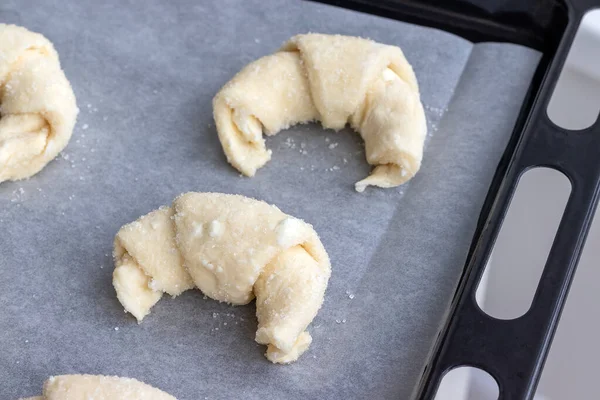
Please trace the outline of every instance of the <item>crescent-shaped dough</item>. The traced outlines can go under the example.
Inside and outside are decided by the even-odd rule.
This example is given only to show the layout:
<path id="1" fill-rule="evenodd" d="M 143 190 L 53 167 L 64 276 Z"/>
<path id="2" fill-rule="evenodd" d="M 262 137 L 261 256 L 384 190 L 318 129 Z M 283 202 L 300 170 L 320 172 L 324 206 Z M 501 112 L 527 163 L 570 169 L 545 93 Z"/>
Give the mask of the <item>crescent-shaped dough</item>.
<path id="1" fill-rule="evenodd" d="M 312 339 L 306 330 L 321 306 L 330 275 L 330 260 L 321 242 L 311 225 L 285 214 L 276 207 L 244 196 L 213 193 L 187 193 L 176 198 L 171 207 L 162 207 L 121 228 L 115 237 L 113 283 L 119 300 L 125 309 L 141 321 L 164 293 L 176 296 L 189 289 L 196 287 L 213 299 L 236 305 L 248 304 L 256 296 L 258 326 L 256 342 L 268 345 L 266 356 L 271 362 L 286 363 L 294 361 L 308 348 Z"/>
<path id="2" fill-rule="evenodd" d="M 176 400 L 176 398 L 158 389 L 132 378 L 122 378 L 114 376 L 90 375 L 63 375 L 49 378 L 43 385 L 43 396 L 32 397 L 22 400 L 87 400 L 91 399 L 98 400 Z"/>
<path id="3" fill-rule="evenodd" d="M 244 175 L 251 176 L 271 158 L 271 150 L 266 149 L 262 134 L 272 135 L 295 124 L 319 120 L 325 128 L 339 130 L 348 123 L 360 133 L 365 142 L 367 162 L 375 167 L 370 176 L 356 183 L 356 190 L 360 192 L 370 185 L 386 188 L 397 186 L 411 179 L 420 168 L 426 131 L 426 120 L 415 75 L 400 48 L 357 37 L 317 34 L 293 36 L 277 53 L 262 58 L 247 65 L 217 93 L 213 101 L 213 111 L 219 138 L 229 162 Z"/>
<path id="4" fill-rule="evenodd" d="M 61 68 L 58 55 L 50 41 L 40 34 L 29 31 L 25 28 L 13 25 L 0 24 L 0 183 L 6 180 L 17 180 L 27 178 L 37 173 L 66 146 L 72 134 L 78 112 L 73 91 Z"/>

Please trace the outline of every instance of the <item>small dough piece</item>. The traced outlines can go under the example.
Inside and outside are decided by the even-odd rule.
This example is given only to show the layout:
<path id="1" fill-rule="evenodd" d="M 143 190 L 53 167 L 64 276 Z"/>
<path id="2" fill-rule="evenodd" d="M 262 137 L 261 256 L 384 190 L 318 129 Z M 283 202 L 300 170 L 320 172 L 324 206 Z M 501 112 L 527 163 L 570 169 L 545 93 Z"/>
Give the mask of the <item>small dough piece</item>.
<path id="1" fill-rule="evenodd" d="M 276 53 L 254 61 L 245 67 L 217 93 L 213 100 L 213 111 L 219 137 L 228 161 L 245 176 L 254 176 L 257 170 L 270 160 L 271 151 L 266 148 L 262 133 L 272 135 L 295 124 L 319 120 L 325 128 L 339 130 L 349 123 L 365 140 L 367 161 L 375 167 L 370 176 L 356 183 L 356 190 L 361 192 L 369 185 L 386 188 L 398 186 L 412 178 L 420 168 L 427 128 L 416 76 L 399 47 L 380 44 L 363 38 L 337 35 L 306 34 L 293 37 Z"/>
<path id="2" fill-rule="evenodd" d="M 192 192 L 180 196 L 174 200 L 172 207 L 163 207 L 120 229 L 115 239 L 113 283 L 120 303 L 141 322 L 164 292 L 175 296 L 195 286 L 212 299 L 236 305 L 247 304 L 257 296 L 257 315 L 259 324 L 255 341 L 269 346 L 266 356 L 270 361 L 284 363 L 295 361 L 308 347 L 312 339 L 305 330 L 320 309 L 330 275 L 330 260 L 313 227 L 302 220 L 287 215 L 277 208 L 264 202 L 237 195 Z"/>
<path id="3" fill-rule="evenodd" d="M 72 134 L 78 112 L 73 91 L 61 68 L 58 55 L 51 42 L 41 35 L 15 25 L 0 24 L 0 183 L 6 180 L 17 180 L 27 178 L 37 173 L 66 146 Z"/>
<path id="4" fill-rule="evenodd" d="M 98 400 L 176 400 L 176 398 L 158 389 L 132 378 L 122 378 L 114 376 L 90 375 L 63 375 L 49 378 L 43 385 L 43 395 L 23 400 L 87 400 L 91 399 Z"/>

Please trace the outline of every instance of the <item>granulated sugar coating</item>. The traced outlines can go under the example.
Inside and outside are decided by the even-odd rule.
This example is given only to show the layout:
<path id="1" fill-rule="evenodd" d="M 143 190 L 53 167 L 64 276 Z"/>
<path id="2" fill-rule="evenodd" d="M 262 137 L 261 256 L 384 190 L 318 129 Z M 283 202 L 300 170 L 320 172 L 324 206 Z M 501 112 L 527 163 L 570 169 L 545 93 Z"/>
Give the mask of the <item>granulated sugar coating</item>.
<path id="1" fill-rule="evenodd" d="M 60 376 L 53 376 L 47 379 L 44 383 L 41 397 L 33 398 L 36 400 L 108 400 L 176 400 L 174 397 L 162 391 L 135 379 L 112 376 L 90 375 L 64 375 Z"/>

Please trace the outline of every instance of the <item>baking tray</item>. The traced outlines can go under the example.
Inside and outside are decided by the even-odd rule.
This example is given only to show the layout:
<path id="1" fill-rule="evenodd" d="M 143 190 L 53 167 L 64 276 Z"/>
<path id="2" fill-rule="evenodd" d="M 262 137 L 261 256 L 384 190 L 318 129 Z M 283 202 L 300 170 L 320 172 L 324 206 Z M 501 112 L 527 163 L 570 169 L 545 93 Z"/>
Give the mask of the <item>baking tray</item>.
<path id="1" fill-rule="evenodd" d="M 597 120 L 591 127 L 575 132 L 554 125 L 546 114 L 547 107 L 580 23 L 586 12 L 600 6 L 598 0 L 484 1 L 410 1 L 388 0 L 373 2 L 366 0 L 332 0 L 328 3 L 446 30 L 465 37 L 472 41 L 502 41 L 522 44 L 543 51 L 543 56 L 518 120 L 510 143 L 500 164 L 481 213 L 466 265 L 452 302 L 447 320 L 439 333 L 435 348 L 424 370 L 416 395 L 417 399 L 433 399 L 445 373 L 453 368 L 466 365 L 480 368 L 491 374 L 498 384 L 501 400 L 530 399 L 534 395 L 597 204 L 600 172 L 597 150 L 600 146 L 600 124 Z M 556 169 L 565 174 L 571 182 L 572 191 L 530 308 L 523 316 L 510 320 L 498 320 L 484 313 L 477 305 L 475 294 L 520 177 L 528 169 L 540 166 Z"/>
<path id="2" fill-rule="evenodd" d="M 453 54 L 433 49 L 446 49 L 448 37 L 434 32 L 440 43 L 422 42 L 423 29 L 394 21 L 359 17 L 325 8 L 304 19 L 300 2 L 223 1 L 218 3 L 186 1 L 149 1 L 140 9 L 132 2 L 47 2 L 28 0 L 8 1 L 0 5 L 0 16 L 48 34 L 55 43 L 82 110 L 73 140 L 62 156 L 29 181 L 2 186 L 2 201 L 9 205 L 0 211 L 0 224 L 6 227 L 0 236 L 5 283 L 0 298 L 4 308 L 0 372 L 11 379 L 1 383 L 11 394 L 34 395 L 49 373 L 100 373 L 136 377 L 183 398 L 231 398 L 243 393 L 245 398 L 360 398 L 367 393 L 383 399 L 412 388 L 460 272 L 465 254 L 447 241 L 429 245 L 423 239 L 440 238 L 439 231 L 423 238 L 399 226 L 388 213 L 413 227 L 429 223 L 448 211 L 439 197 L 415 219 L 408 210 L 441 187 L 453 194 L 453 202 L 470 203 L 453 185 L 455 174 L 444 172 L 444 163 L 457 162 L 444 153 L 432 155 L 441 148 L 463 149 L 456 139 L 446 142 L 433 128 L 421 174 L 405 188 L 356 194 L 349 190 L 354 178 L 368 172 L 358 139 L 348 131 L 335 137 L 339 147 L 331 151 L 316 141 L 335 136 L 326 132 L 312 137 L 311 126 L 300 126 L 270 140 L 275 159 L 251 180 L 241 178 L 225 163 L 210 117 L 210 97 L 244 64 L 273 50 L 298 29 L 323 29 L 327 32 L 359 34 L 402 46 L 419 76 L 430 124 L 439 122 L 442 113 L 433 95 L 447 83 L 437 66 Z M 252 347 L 254 320 L 252 307 L 232 307 L 204 300 L 197 292 L 187 293 L 172 301 L 164 298 L 140 326 L 123 314 L 110 285 L 110 248 L 113 235 L 121 225 L 165 203 L 185 189 L 235 192 L 262 198 L 314 223 L 331 254 L 335 269 L 323 308 L 313 323 L 314 344 L 300 362 L 283 368 L 269 365 L 262 356 L 263 347 Z M 434 4 L 387 2 L 382 14 L 426 25 L 426 15 L 438 15 L 439 27 L 474 40 L 500 40 L 511 25 L 494 23 L 495 36 L 476 35 L 468 28 L 483 17 L 465 18 L 462 30 L 452 30 L 444 10 Z M 481 216 L 488 215 L 517 144 L 528 112 L 524 111 L 498 171 Z M 460 240 L 466 251 L 472 234 L 470 224 L 478 225 L 475 238 L 484 234 L 485 217 L 477 224 L 475 208 L 465 206 L 444 228 L 468 229 L 469 236 Z M 494 154 L 464 154 L 470 165 L 493 173 L 497 156 L 507 144 L 498 138 Z M 490 44 L 490 56 L 469 71 L 476 75 L 508 54 Z M 428 265 L 421 254 L 440 250 L 453 253 L 446 265 Z M 542 50 L 546 25 L 542 24 L 524 41 L 512 41 Z M 496 125 L 485 129 L 507 132 L 514 126 L 512 111 L 506 119 L 496 113 Z M 544 61 L 522 109 L 528 110 L 544 77 Z M 311 161 L 308 165 L 288 138 L 307 141 Z M 464 99 L 492 89 L 485 79 L 461 94 Z M 366 332 L 361 323 L 388 322 L 377 328 L 377 335 L 356 337 Z M 364 227 L 376 222 L 391 239 L 385 241 Z M 381 302 L 380 290 L 397 288 L 396 301 Z M 333 161 L 342 165 L 341 151 L 352 150 L 347 167 L 333 171 Z M 319 207 L 336 210 L 326 214 L 315 208 L 307 187 L 319 194 Z M 440 292 L 431 297 L 423 277 L 437 280 L 428 284 Z M 364 273 L 365 285 L 349 287 L 349 280 L 361 280 Z M 488 183 L 475 190 L 483 199 Z M 382 255 L 371 264 L 369 250 Z M 401 255 L 404 265 L 395 269 L 394 260 Z M 488 155 L 494 159 L 493 165 L 481 165 Z M 461 8 L 457 9 L 477 13 L 482 7 Z M 470 253 L 470 265 L 479 247 L 473 246 Z M 395 5 L 402 5 L 396 15 L 388 10 Z M 470 130 L 470 139 L 486 138 Z M 376 281 L 388 273 L 392 279 Z M 242 11 L 250 22 L 239 19 Z M 402 234 L 404 249 L 397 242 Z"/>

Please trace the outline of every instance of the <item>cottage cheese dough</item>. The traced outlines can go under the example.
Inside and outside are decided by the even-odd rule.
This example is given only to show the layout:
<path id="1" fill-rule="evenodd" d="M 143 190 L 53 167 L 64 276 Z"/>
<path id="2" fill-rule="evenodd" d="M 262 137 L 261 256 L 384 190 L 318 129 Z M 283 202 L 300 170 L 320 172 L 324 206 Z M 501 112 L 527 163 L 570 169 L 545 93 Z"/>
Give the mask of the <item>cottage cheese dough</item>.
<path id="1" fill-rule="evenodd" d="M 51 377 L 44 383 L 42 396 L 28 398 L 22 400 L 87 400 L 91 399 L 98 400 L 176 400 L 176 398 L 160 390 L 141 382 L 131 378 L 123 378 L 112 376 L 90 375 L 63 375 L 61 376 Z"/>
<path id="2" fill-rule="evenodd" d="M 399 47 L 380 44 L 363 38 L 335 35 L 307 34 L 293 37 L 277 52 L 249 64 L 221 89 L 213 100 L 213 111 L 219 138 L 229 162 L 245 175 L 251 176 L 271 158 L 271 150 L 266 149 L 262 134 L 272 135 L 295 124 L 319 120 L 325 128 L 339 130 L 349 123 L 365 140 L 367 162 L 375 167 L 370 176 L 356 183 L 356 190 L 360 192 L 370 185 L 386 188 L 397 186 L 411 179 L 420 168 L 426 131 L 426 120 L 415 75 Z"/>
<path id="3" fill-rule="evenodd" d="M 61 68 L 58 55 L 51 42 L 41 35 L 14 25 L 0 24 L 0 183 L 6 180 L 17 180 L 30 177 L 38 172 L 66 146 L 72 134 L 78 112 L 73 91 Z"/>
<path id="4" fill-rule="evenodd" d="M 263 202 L 241 196 L 213 193 L 187 193 L 176 198 L 171 207 L 162 207 L 121 228 L 115 237 L 113 283 L 120 303 L 141 322 L 164 292 L 175 296 L 195 286 L 212 299 L 236 305 L 248 304 L 256 296 L 258 327 L 255 341 L 268 346 L 266 356 L 271 362 L 284 363 L 295 361 L 309 346 L 312 339 L 306 329 L 321 307 L 330 274 L 330 260 L 313 227 L 299 219 L 286 215 L 276 207 Z"/>

